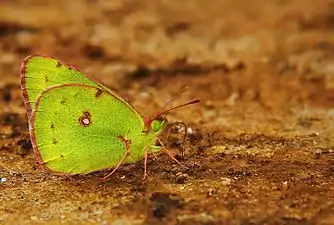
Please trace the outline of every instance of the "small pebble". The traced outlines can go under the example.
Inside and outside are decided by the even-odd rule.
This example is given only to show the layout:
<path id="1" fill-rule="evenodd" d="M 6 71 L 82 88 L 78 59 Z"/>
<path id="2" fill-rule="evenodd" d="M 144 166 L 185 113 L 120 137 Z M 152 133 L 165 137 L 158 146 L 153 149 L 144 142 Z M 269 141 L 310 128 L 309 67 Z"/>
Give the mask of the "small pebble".
<path id="1" fill-rule="evenodd" d="M 0 178 L 0 184 L 5 183 L 7 180 L 7 178 Z"/>
<path id="2" fill-rule="evenodd" d="M 230 185 L 232 182 L 233 181 L 229 178 L 223 177 L 220 178 L 222 182 L 222 184 L 226 185 Z"/>

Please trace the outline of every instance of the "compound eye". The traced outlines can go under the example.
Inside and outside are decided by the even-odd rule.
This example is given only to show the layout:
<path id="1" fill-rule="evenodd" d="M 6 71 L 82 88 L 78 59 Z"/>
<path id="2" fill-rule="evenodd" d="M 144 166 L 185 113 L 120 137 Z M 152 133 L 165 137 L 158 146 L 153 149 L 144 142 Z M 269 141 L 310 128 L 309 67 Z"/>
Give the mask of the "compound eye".
<path id="1" fill-rule="evenodd" d="M 153 120 L 151 124 L 151 130 L 154 132 L 158 132 L 162 131 L 165 126 L 166 122 L 163 120 L 159 120 L 155 119 L 157 120 Z"/>

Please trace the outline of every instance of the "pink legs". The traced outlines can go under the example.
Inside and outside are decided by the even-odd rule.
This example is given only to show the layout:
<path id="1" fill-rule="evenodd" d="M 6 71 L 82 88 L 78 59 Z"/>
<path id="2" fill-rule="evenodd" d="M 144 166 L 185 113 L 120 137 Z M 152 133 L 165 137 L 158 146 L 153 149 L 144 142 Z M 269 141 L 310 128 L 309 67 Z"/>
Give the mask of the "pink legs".
<path id="1" fill-rule="evenodd" d="M 126 158 L 130 153 L 130 147 L 131 141 L 121 136 L 119 138 L 124 142 L 126 149 L 126 150 L 121 159 L 117 165 L 113 170 L 112 172 L 111 172 L 107 175 L 102 178 L 103 181 L 107 181 L 105 180 L 110 177 L 120 166 Z"/>
<path id="2" fill-rule="evenodd" d="M 185 166 L 175 158 L 172 154 L 163 144 L 160 139 L 157 139 L 161 146 L 162 146 L 162 150 L 170 157 L 181 166 L 186 168 L 186 166 Z M 143 179 L 144 181 L 147 176 L 148 176 L 147 171 L 147 167 L 148 151 L 148 146 L 145 147 L 145 151 L 144 168 L 144 174 Z"/>
<path id="3" fill-rule="evenodd" d="M 147 166 L 148 152 L 148 146 L 145 147 L 145 152 L 144 167 L 144 174 L 143 179 L 144 181 L 147 175 L 148 175 L 147 172 Z"/>
<path id="4" fill-rule="evenodd" d="M 121 159 L 115 168 L 107 175 L 102 178 L 103 181 L 106 181 L 110 176 L 114 174 L 114 173 L 120 166 L 124 161 L 126 158 L 130 153 L 131 147 L 130 149 L 131 141 L 123 137 L 118 137 L 124 142 L 126 149 L 126 150 Z M 174 157 L 170 151 L 164 146 L 160 139 L 157 139 L 161 146 L 162 146 L 162 150 L 171 158 L 181 166 L 184 167 L 186 167 Z M 148 146 L 146 146 L 145 149 L 144 168 L 144 173 L 143 180 L 145 180 L 148 175 L 147 172 L 148 151 L 149 150 Z"/>
<path id="5" fill-rule="evenodd" d="M 187 167 L 185 166 L 175 158 L 172 154 L 163 144 L 160 139 L 157 139 L 161 146 L 162 146 L 162 150 L 168 155 L 176 162 L 181 166 L 183 167 Z"/>

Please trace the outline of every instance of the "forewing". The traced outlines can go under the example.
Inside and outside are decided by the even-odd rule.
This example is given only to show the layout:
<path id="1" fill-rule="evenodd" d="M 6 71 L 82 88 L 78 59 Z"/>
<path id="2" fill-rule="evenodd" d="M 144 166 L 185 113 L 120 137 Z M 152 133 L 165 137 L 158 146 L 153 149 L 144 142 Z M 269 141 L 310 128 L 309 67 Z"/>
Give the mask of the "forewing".
<path id="1" fill-rule="evenodd" d="M 21 68 L 21 86 L 29 118 L 31 114 L 31 111 L 39 94 L 44 90 L 49 87 L 57 85 L 73 83 L 82 84 L 99 87 L 99 85 L 87 77 L 82 74 L 75 68 L 53 58 L 41 56 L 28 56 L 23 62 Z"/>
<path id="2" fill-rule="evenodd" d="M 134 136 L 132 134 L 141 134 L 144 125 L 141 117 L 134 109 L 109 92 L 93 86 L 74 84 L 66 84 L 53 87 L 46 90 L 38 97 L 32 115 L 31 123 L 32 127 L 31 131 L 31 137 L 34 149 L 40 163 L 51 170 L 57 172 L 76 174 L 87 173 L 106 168 L 114 167 L 120 160 L 126 149 L 122 137 Z"/>

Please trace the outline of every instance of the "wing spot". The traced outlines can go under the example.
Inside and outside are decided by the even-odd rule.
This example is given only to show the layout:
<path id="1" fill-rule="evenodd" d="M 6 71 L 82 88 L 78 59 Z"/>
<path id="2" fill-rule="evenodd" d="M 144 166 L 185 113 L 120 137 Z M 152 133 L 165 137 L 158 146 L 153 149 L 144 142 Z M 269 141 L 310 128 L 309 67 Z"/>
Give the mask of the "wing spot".
<path id="1" fill-rule="evenodd" d="M 91 115 L 88 111 L 84 111 L 83 113 L 84 114 L 79 117 L 79 122 L 82 126 L 86 127 L 90 125 L 91 123 Z"/>
<path id="2" fill-rule="evenodd" d="M 56 145 L 58 142 L 55 137 L 54 139 L 53 137 L 52 142 L 52 144 Z"/>
<path id="3" fill-rule="evenodd" d="M 56 66 L 58 68 L 60 68 L 62 65 L 58 60 Z"/>
<path id="4" fill-rule="evenodd" d="M 44 78 L 45 82 L 49 82 L 49 79 L 47 75 L 45 75 Z"/>
<path id="5" fill-rule="evenodd" d="M 60 104 L 65 104 L 66 103 L 66 99 L 65 98 L 61 98 L 63 99 L 60 101 Z"/>
<path id="6" fill-rule="evenodd" d="M 51 123 L 50 127 L 53 131 L 55 128 L 55 127 L 54 123 Z"/>
<path id="7" fill-rule="evenodd" d="M 98 98 L 102 95 L 103 92 L 104 91 L 98 88 L 97 89 L 97 93 L 96 91 L 95 97 Z"/>

